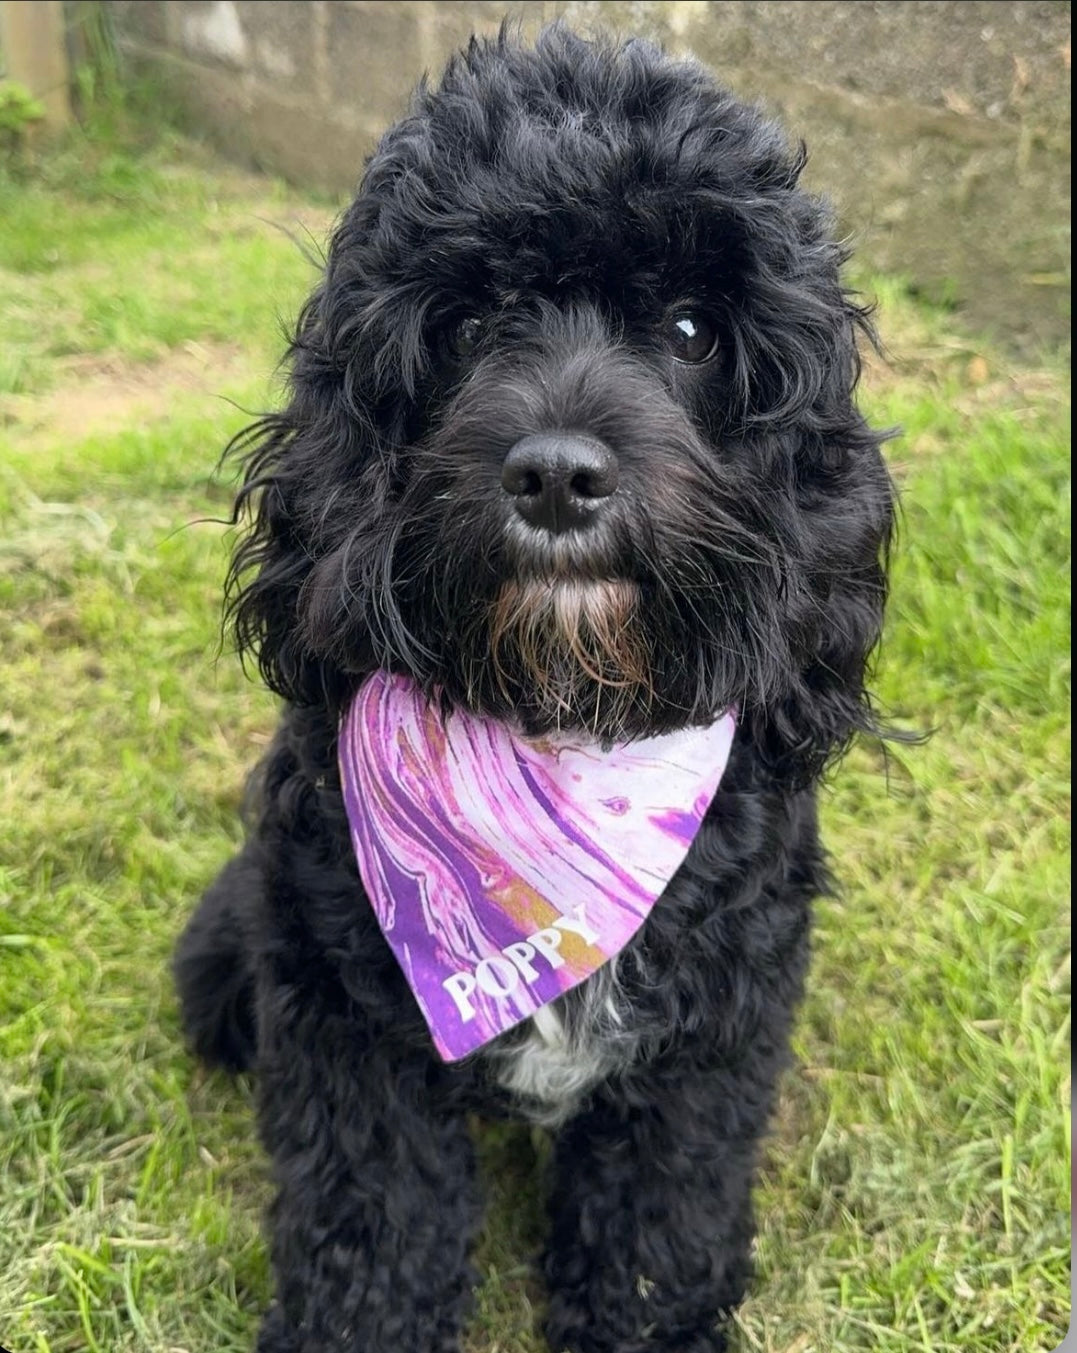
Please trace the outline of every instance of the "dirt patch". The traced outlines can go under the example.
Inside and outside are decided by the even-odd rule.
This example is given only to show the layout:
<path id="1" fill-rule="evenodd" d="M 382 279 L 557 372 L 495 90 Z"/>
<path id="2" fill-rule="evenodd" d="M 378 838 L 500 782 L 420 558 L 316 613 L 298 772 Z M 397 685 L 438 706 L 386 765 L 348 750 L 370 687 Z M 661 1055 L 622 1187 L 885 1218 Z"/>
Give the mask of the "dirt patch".
<path id="1" fill-rule="evenodd" d="M 9 395 L 0 400 L 0 417 L 21 437 L 76 440 L 142 421 L 155 421 L 167 417 L 177 398 L 202 395 L 208 401 L 220 398 L 225 390 L 262 373 L 254 368 L 250 354 L 236 344 L 189 342 L 154 361 L 138 363 L 114 354 L 80 354 L 56 362 L 56 386 L 40 395 Z"/>

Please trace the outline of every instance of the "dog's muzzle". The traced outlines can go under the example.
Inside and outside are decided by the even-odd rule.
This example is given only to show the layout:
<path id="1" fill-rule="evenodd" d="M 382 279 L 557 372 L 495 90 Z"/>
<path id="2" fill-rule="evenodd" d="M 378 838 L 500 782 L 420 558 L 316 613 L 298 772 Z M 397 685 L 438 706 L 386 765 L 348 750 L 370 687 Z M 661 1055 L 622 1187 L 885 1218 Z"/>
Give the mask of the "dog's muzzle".
<path id="1" fill-rule="evenodd" d="M 527 435 L 519 439 L 508 452 L 501 469 L 501 485 L 513 500 L 516 512 L 531 526 L 555 535 L 588 527 L 596 522 L 619 484 L 619 469 L 616 454 L 600 440 L 573 432 L 552 431 Z"/>

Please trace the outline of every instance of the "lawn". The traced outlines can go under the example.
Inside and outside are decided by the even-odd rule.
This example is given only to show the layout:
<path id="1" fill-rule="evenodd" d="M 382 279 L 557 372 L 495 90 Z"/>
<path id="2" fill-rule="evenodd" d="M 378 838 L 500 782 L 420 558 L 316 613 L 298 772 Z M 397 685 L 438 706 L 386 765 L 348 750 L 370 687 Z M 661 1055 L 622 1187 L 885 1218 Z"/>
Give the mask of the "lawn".
<path id="1" fill-rule="evenodd" d="M 321 240 L 333 210 L 268 180 L 249 177 L 172 138 L 141 150 L 77 139 L 23 171 L 0 171 L 0 1193 L 0 1342 L 16 1353 L 237 1353 L 248 1348 L 271 1286 L 259 1219 L 269 1188 L 252 1130 L 250 1085 L 204 1074 L 183 1052 L 166 962 L 184 915 L 239 839 L 236 812 L 243 776 L 273 729 L 274 705 L 217 640 L 229 489 L 211 476 L 226 438 L 271 399 L 281 330 L 314 278 L 308 242 Z M 898 281 L 874 279 L 888 353 L 868 366 L 864 401 L 878 420 L 905 428 L 889 451 L 905 504 L 891 618 L 878 679 L 881 701 L 904 725 L 935 730 L 924 745 L 856 749 L 830 779 L 823 810 L 845 890 L 818 910 L 813 978 L 758 1191 L 758 1280 L 738 1319 L 737 1353 L 1032 1353 L 1057 1347 L 1069 1321 L 1069 402 L 1065 356 L 1020 363 L 962 335 L 949 315 L 918 308 Z M 490 1206 L 468 1353 L 538 1353 L 542 1296 L 532 1263 L 541 1238 L 538 1136 L 482 1131 Z"/>

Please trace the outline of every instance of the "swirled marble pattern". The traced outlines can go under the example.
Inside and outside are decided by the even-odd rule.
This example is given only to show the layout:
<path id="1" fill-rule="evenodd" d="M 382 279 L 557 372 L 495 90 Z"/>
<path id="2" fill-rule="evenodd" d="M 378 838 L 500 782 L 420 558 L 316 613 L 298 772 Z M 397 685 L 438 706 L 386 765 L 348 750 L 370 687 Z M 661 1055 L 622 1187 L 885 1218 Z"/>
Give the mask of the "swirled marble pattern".
<path id="1" fill-rule="evenodd" d="M 377 672 L 364 683 L 342 721 L 338 746 L 342 784 L 359 870 L 377 918 L 409 982 L 443 1059 L 452 1061 L 478 1048 L 583 980 L 626 945 L 683 860 L 722 777 L 732 742 L 735 719 L 727 713 L 712 724 L 603 750 L 596 744 L 567 737 L 528 739 L 500 723 L 457 711 L 445 718 L 409 678 Z"/>

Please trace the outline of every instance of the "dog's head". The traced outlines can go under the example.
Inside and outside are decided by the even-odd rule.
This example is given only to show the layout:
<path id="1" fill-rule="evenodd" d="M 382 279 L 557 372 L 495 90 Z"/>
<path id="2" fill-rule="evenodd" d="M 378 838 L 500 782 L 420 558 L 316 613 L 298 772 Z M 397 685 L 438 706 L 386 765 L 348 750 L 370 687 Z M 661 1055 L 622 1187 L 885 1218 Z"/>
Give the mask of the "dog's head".
<path id="1" fill-rule="evenodd" d="M 291 403 L 246 434 L 247 475 L 239 506 L 253 506 L 253 524 L 232 565 L 233 609 L 240 644 L 255 651 L 268 684 L 292 701 L 339 707 L 373 667 L 407 672 L 445 700 L 539 729 L 583 729 L 610 741 L 707 721 L 728 705 L 771 765 L 802 779 L 871 722 L 863 677 L 881 625 L 893 497 L 879 442 L 853 405 L 863 313 L 843 291 L 827 210 L 796 186 L 803 160 L 759 114 L 716 87 L 698 65 L 673 61 L 647 43 L 590 44 L 557 25 L 530 50 L 506 38 L 472 44 L 382 140 L 332 240 L 322 281 L 303 311 L 290 355 Z"/>

